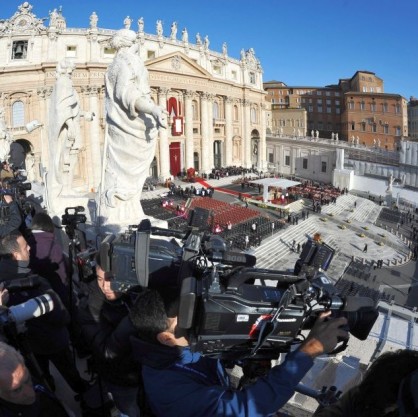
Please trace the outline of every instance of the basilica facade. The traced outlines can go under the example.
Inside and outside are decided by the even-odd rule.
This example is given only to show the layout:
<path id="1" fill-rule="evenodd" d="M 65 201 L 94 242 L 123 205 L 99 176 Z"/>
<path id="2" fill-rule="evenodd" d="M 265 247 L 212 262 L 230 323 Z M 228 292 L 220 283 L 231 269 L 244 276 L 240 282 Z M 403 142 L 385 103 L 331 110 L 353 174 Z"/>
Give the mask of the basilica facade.
<path id="1" fill-rule="evenodd" d="M 149 72 L 149 82 L 153 100 L 167 109 L 169 117 L 168 129 L 160 129 L 155 157 L 150 169 L 150 176 L 165 179 L 192 168 L 201 173 L 208 173 L 214 168 L 233 165 L 266 169 L 266 150 L 265 93 L 263 89 L 262 69 L 253 49 L 242 50 L 239 58 L 230 58 L 226 42 L 219 53 L 211 50 L 208 36 L 193 35 L 193 41 L 185 28 L 178 32 L 176 22 L 164 29 L 162 22 L 144 22 L 143 17 L 135 21 L 128 16 L 119 27 L 136 31 L 140 54 Z M 56 81 L 56 65 L 63 60 L 72 60 L 76 66 L 72 74 L 72 83 L 78 94 L 80 108 L 92 117 L 81 118 L 80 125 L 82 140 L 73 181 L 74 187 L 88 191 L 96 191 L 100 183 L 106 127 L 105 92 L 105 73 L 115 54 L 109 42 L 116 30 L 100 28 L 100 17 L 94 12 L 86 18 L 86 28 L 70 28 L 63 10 L 53 10 L 47 19 L 39 19 L 29 2 L 23 2 L 13 16 L 0 21 L 0 106 L 3 110 L 4 124 L 13 138 L 12 159 L 32 173 L 34 179 L 40 179 L 50 165 L 48 127 L 50 123 L 50 97 Z"/>

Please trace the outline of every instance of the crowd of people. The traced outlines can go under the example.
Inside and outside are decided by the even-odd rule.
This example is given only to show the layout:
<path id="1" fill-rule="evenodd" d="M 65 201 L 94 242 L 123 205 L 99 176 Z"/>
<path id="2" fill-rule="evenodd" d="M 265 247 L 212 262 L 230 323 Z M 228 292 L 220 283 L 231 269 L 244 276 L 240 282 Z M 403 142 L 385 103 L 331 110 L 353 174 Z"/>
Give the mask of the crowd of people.
<path id="1" fill-rule="evenodd" d="M 271 368 L 267 375 L 244 387 L 236 388 L 231 385 L 226 367 L 222 360 L 202 355 L 190 348 L 188 338 L 177 325 L 179 310 L 178 300 L 169 291 L 134 287 L 126 291 L 116 291 L 112 285 L 112 276 L 98 250 L 94 262 L 94 272 L 88 281 L 72 285 L 72 269 L 56 236 L 60 230 L 47 213 L 40 211 L 34 214 L 28 227 L 16 202 L 4 195 L 4 204 L 10 207 L 0 227 L 0 300 L 2 315 L 0 334 L 0 417 L 18 416 L 31 417 L 72 415 L 55 395 L 56 381 L 51 370 L 52 363 L 74 393 L 85 416 L 96 415 L 86 396 L 98 381 L 105 396 L 100 409 L 109 411 L 113 405 L 123 415 L 131 417 L 148 416 L 217 416 L 221 415 L 257 417 L 274 415 L 292 396 L 298 383 L 312 366 L 317 356 L 331 352 L 340 341 L 348 338 L 346 317 L 331 318 L 328 312 L 321 314 L 306 339 L 288 353 L 282 363 Z M 396 367 L 387 385 L 383 385 L 382 366 L 388 367 L 387 362 L 373 365 L 369 372 L 371 380 L 379 379 L 381 392 L 365 378 L 360 386 L 344 395 L 338 403 L 318 411 L 317 416 L 408 416 L 417 415 L 417 378 L 418 360 L 416 352 L 404 351 L 391 359 L 406 356 L 408 365 Z M 6 312 L 35 298 L 52 300 L 53 310 L 20 323 Z M 98 378 L 93 380 L 80 373 L 76 365 L 76 357 L 89 357 L 90 371 Z"/>

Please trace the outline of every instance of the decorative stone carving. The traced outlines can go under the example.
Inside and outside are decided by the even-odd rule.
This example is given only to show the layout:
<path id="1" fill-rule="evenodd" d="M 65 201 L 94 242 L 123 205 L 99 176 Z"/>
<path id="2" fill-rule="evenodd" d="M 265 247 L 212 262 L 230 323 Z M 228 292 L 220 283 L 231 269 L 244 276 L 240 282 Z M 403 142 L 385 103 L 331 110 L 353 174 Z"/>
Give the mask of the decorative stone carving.
<path id="1" fill-rule="evenodd" d="M 140 17 L 138 20 L 138 32 L 141 33 L 139 34 L 144 33 L 144 21 L 143 17 Z"/>
<path id="2" fill-rule="evenodd" d="M 9 133 L 6 127 L 5 119 L 4 114 L 4 109 L 2 106 L 0 109 L 0 162 L 7 161 L 10 153 L 10 148 L 11 144 L 13 141 L 13 137 L 11 133 Z"/>
<path id="3" fill-rule="evenodd" d="M 187 28 L 184 28 L 182 32 L 182 40 L 184 44 L 187 44 L 188 42 L 188 35 Z"/>
<path id="4" fill-rule="evenodd" d="M 90 29 L 97 29 L 98 17 L 95 11 L 93 11 L 93 12 L 90 16 Z"/>
<path id="5" fill-rule="evenodd" d="M 82 114 L 80 107 L 78 94 L 73 86 L 71 76 L 75 66 L 71 60 L 63 60 L 58 63 L 56 69 L 56 82 L 51 95 L 48 136 L 49 142 L 48 191 L 48 206 L 53 214 L 58 214 L 62 208 L 59 206 L 58 199 L 65 196 L 74 195 L 73 184 L 73 177 L 75 168 L 82 145 L 82 139 L 80 129 L 80 118 Z"/>
<path id="6" fill-rule="evenodd" d="M 176 40 L 177 32 L 177 22 L 174 21 L 171 26 L 171 30 L 170 37 L 171 40 Z"/>
<path id="7" fill-rule="evenodd" d="M 156 23 L 156 30 L 157 36 L 162 37 L 163 35 L 163 25 L 161 20 L 157 20 Z"/>
<path id="8" fill-rule="evenodd" d="M 106 73 L 105 81 L 106 89 L 107 128 L 103 179 L 99 198 L 100 214 L 106 227 L 115 231 L 131 224 L 137 224 L 145 217 L 140 202 L 143 185 L 149 173 L 149 167 L 154 157 L 158 128 L 167 126 L 167 112 L 161 107 L 156 105 L 151 98 L 147 69 L 139 55 L 135 32 L 123 29 L 116 32 L 111 41 L 111 45 L 117 52 Z"/>
<path id="9" fill-rule="evenodd" d="M 124 20 L 123 25 L 124 23 L 124 28 L 126 29 L 130 29 L 131 24 L 132 22 L 132 18 L 131 20 L 130 16 L 126 16 L 126 18 Z"/>

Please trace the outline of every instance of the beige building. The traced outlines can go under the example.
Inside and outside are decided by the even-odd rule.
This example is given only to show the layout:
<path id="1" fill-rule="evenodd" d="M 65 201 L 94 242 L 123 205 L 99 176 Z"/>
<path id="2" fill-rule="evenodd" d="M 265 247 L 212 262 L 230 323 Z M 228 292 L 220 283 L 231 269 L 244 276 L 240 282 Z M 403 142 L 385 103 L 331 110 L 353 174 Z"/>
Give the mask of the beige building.
<path id="1" fill-rule="evenodd" d="M 216 167 L 234 165 L 266 167 L 265 127 L 265 93 L 263 89 L 262 68 L 252 49 L 242 51 L 239 59 L 229 57 L 226 42 L 220 52 L 210 51 L 208 37 L 201 39 L 198 34 L 192 42 L 185 28 L 178 37 L 176 25 L 164 29 L 158 20 L 154 34 L 144 32 L 144 23 L 142 18 L 135 22 L 127 17 L 122 26 L 136 31 L 141 55 L 149 71 L 153 100 L 168 108 L 170 124 L 168 129 L 160 131 L 155 159 L 149 174 L 163 179 L 192 167 L 205 174 Z M 79 96 L 82 110 L 94 113 L 93 121 L 81 120 L 83 144 L 73 182 L 74 186 L 95 191 L 100 183 L 102 154 L 106 125 L 104 82 L 104 75 L 115 54 L 108 42 L 115 31 L 99 28 L 100 17 L 93 12 L 89 19 L 86 15 L 86 29 L 69 28 L 62 10 L 51 11 L 48 22 L 38 18 L 29 2 L 24 2 L 12 17 L 4 17 L 0 25 L 0 107 L 4 107 L 5 123 L 17 144 L 13 148 L 14 158 L 30 160 L 35 170 L 35 178 L 40 179 L 40 167 L 48 168 L 48 142 L 54 139 L 48 137 L 48 120 L 51 92 L 55 83 L 55 71 L 57 63 L 64 59 L 72 59 L 76 66 L 72 76 L 73 84 Z M 25 125 L 36 119 L 38 128 L 28 133 Z"/>
<path id="2" fill-rule="evenodd" d="M 401 139 L 408 136 L 407 100 L 398 94 L 384 93 L 383 80 L 370 71 L 358 71 L 349 79 L 340 79 L 338 84 L 321 87 L 297 86 L 287 86 L 284 82 L 272 81 L 264 83 L 268 101 L 272 103 L 272 133 L 279 133 L 281 124 L 287 122 L 287 111 L 297 108 L 307 110 L 307 135 L 312 137 L 312 133 L 318 131 L 319 137 L 332 139 L 334 133 L 338 133 L 339 139 L 349 141 L 368 146 L 378 145 L 387 150 L 399 149 Z"/>

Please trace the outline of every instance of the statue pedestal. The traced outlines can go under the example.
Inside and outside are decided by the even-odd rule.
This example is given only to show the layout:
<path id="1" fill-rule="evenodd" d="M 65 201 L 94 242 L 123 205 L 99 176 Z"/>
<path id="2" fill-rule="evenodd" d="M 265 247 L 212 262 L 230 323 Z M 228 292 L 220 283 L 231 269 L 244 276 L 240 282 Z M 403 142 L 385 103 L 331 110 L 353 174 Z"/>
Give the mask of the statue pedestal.
<path id="1" fill-rule="evenodd" d="M 349 191 L 352 187 L 352 186 L 354 179 L 354 172 L 353 170 L 343 169 L 334 169 L 333 174 L 333 185 L 334 187 L 338 187 L 341 189 L 347 188 Z"/>

